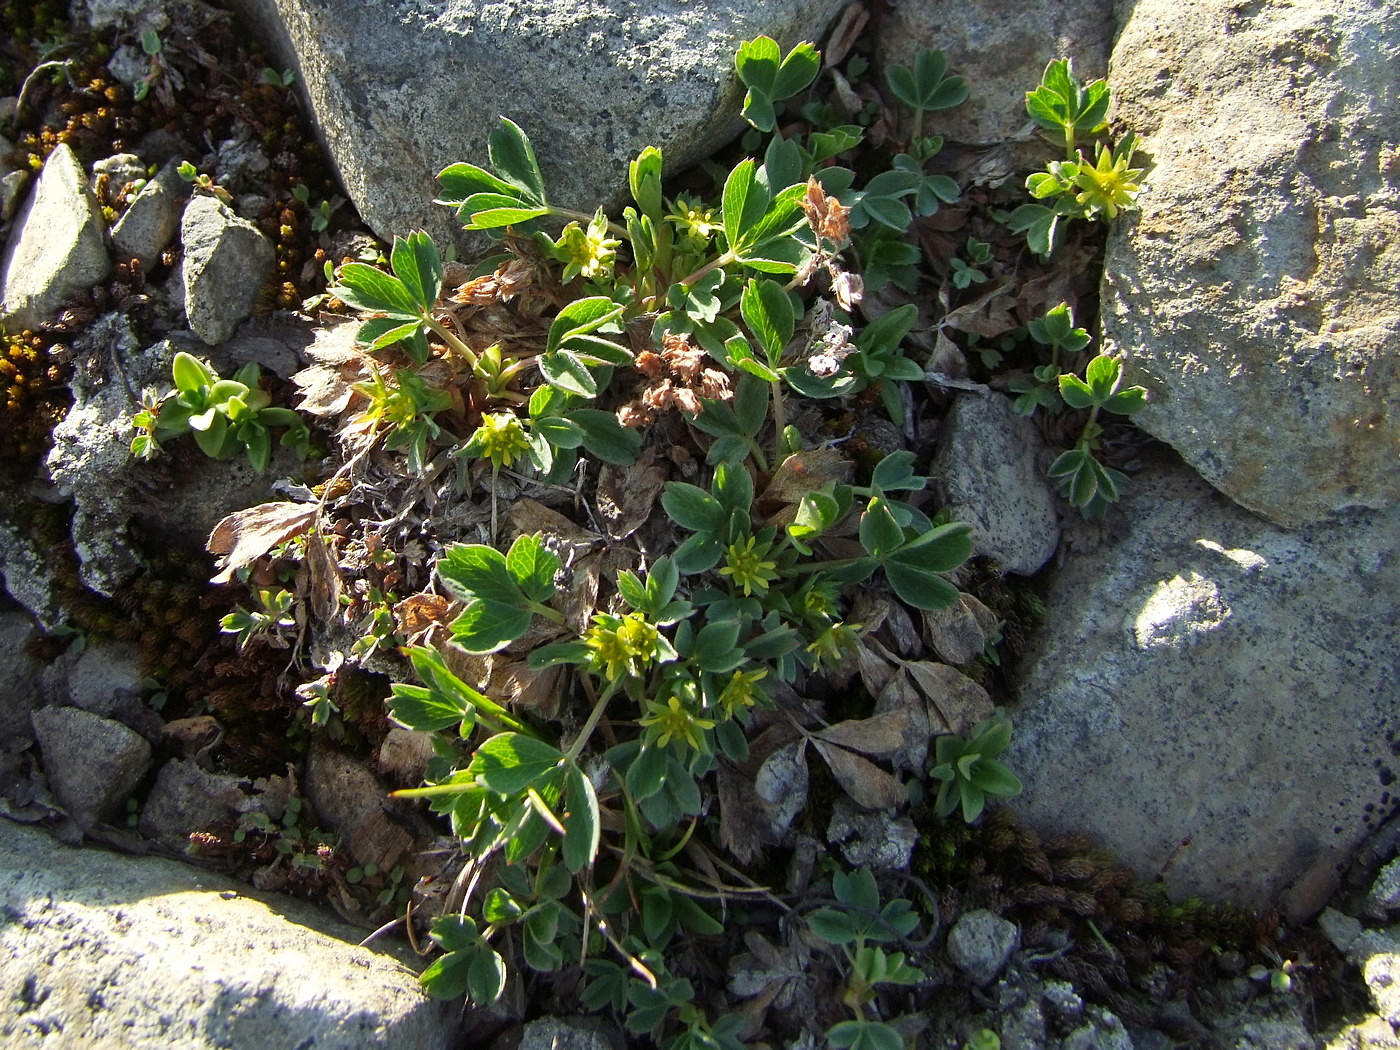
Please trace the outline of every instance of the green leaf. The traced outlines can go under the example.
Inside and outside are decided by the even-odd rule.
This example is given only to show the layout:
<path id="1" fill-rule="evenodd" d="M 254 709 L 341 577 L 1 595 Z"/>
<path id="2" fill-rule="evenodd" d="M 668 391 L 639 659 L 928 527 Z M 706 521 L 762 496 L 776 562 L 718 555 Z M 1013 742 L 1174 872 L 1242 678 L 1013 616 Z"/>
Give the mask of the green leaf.
<path id="1" fill-rule="evenodd" d="M 1085 375 L 1089 386 L 1092 390 L 1095 403 L 1102 404 L 1113 392 L 1121 379 L 1121 367 L 1118 361 L 1110 356 L 1101 354 L 1092 359 L 1087 366 Z"/>
<path id="2" fill-rule="evenodd" d="M 554 747 L 520 733 L 508 732 L 491 737 L 476 750 L 467 771 L 489 790 L 508 796 L 522 795 L 528 787 L 534 786 L 564 759 L 564 755 Z"/>
<path id="3" fill-rule="evenodd" d="M 765 152 L 761 177 L 771 194 L 804 181 L 805 167 L 802 149 L 792 140 L 774 136 Z"/>
<path id="4" fill-rule="evenodd" d="M 807 920 L 811 932 L 824 941 L 837 946 L 854 943 L 863 933 L 863 926 L 857 919 L 845 912 L 824 908 L 811 913 Z"/>
<path id="5" fill-rule="evenodd" d="M 366 351 L 371 352 L 384 348 L 407 339 L 421 328 L 421 321 L 416 318 L 406 322 L 400 317 L 380 317 L 367 320 L 357 332 L 356 341 L 366 345 Z"/>
<path id="6" fill-rule="evenodd" d="M 737 336 L 726 342 L 726 360 L 735 367 L 766 382 L 773 382 L 779 379 L 778 373 L 768 366 L 754 357 L 748 341 L 741 336 Z"/>
<path id="7" fill-rule="evenodd" d="M 437 564 L 438 574 L 453 596 L 467 602 L 479 596 L 499 601 L 513 601 L 523 597 L 515 580 L 507 567 L 505 555 L 491 547 L 481 544 L 455 544 L 447 548 Z"/>
<path id="8" fill-rule="evenodd" d="M 572 421 L 558 416 L 544 416 L 533 421 L 532 426 L 534 433 L 541 436 L 553 447 L 571 449 L 579 447 L 583 443 L 584 437 L 582 429 Z M 538 389 L 555 389 L 546 386 Z"/>
<path id="9" fill-rule="evenodd" d="M 632 763 L 628 766 L 624 779 L 625 786 L 634 799 L 638 801 L 648 798 L 660 791 L 665 782 L 668 760 L 665 748 L 643 746 Z"/>
<path id="10" fill-rule="evenodd" d="M 696 633 L 692 658 L 701 671 L 713 673 L 726 673 L 739 667 L 747 658 L 745 652 L 737 644 L 741 626 L 738 620 L 722 620 L 708 623 Z"/>
<path id="11" fill-rule="evenodd" d="M 795 325 L 795 313 L 790 296 L 777 281 L 766 279 L 751 279 L 746 283 L 741 298 L 741 312 L 751 332 L 764 350 L 770 369 L 778 367 L 785 347 L 792 338 Z"/>
<path id="12" fill-rule="evenodd" d="M 391 255 L 391 265 L 395 275 L 403 285 L 422 313 L 430 313 L 436 305 L 440 294 L 443 275 L 443 264 L 437 248 L 430 236 L 425 231 L 416 231 L 405 238 L 395 237 Z"/>
<path id="13" fill-rule="evenodd" d="M 1146 406 L 1147 393 L 1146 389 L 1140 386 L 1134 386 L 1116 392 L 1102 403 L 1102 408 L 1110 412 L 1123 415 L 1132 415 Z"/>
<path id="14" fill-rule="evenodd" d="M 815 79 L 820 69 L 820 56 L 811 42 L 801 42 L 790 51 L 779 66 L 775 80 L 771 88 L 771 93 L 774 100 L 784 100 L 795 95 L 809 86 Z"/>
<path id="15" fill-rule="evenodd" d="M 618 465 L 628 466 L 636 462 L 642 443 L 641 435 L 637 430 L 623 427 L 613 413 L 595 409 L 573 409 L 568 418 L 581 429 L 588 452 L 600 460 Z"/>
<path id="16" fill-rule="evenodd" d="M 1020 794 L 1023 786 L 1020 780 L 1010 769 L 993 759 L 984 757 L 976 766 L 971 777 L 973 784 L 987 795 L 999 798 L 1009 798 Z"/>
<path id="17" fill-rule="evenodd" d="M 464 163 L 457 163 L 444 168 L 437 176 L 443 194 L 434 202 L 456 208 L 460 207 L 469 197 L 485 192 L 502 195 L 512 199 L 518 199 L 517 187 L 476 166 Z"/>
<path id="18" fill-rule="evenodd" d="M 737 252 L 745 233 L 755 226 L 767 211 L 769 200 L 768 194 L 756 180 L 756 166 L 752 158 L 746 158 L 736 165 L 726 180 L 722 193 L 722 222 L 725 234 L 731 249 Z"/>
<path id="19" fill-rule="evenodd" d="M 891 67 L 887 77 L 890 88 L 899 100 L 914 109 L 925 112 L 949 108 L 964 102 L 969 94 L 964 78 L 945 76 L 946 66 L 945 58 L 940 50 L 922 49 L 916 57 L 914 70 L 899 66 Z"/>
<path id="20" fill-rule="evenodd" d="M 541 207 L 521 207 L 511 198 L 485 194 L 479 194 L 468 200 L 461 210 L 470 218 L 464 229 L 482 231 L 522 224 L 549 214 L 548 209 Z"/>
<path id="21" fill-rule="evenodd" d="M 1075 409 L 1084 409 L 1092 407 L 1096 404 L 1096 398 L 1093 389 L 1086 383 L 1074 375 L 1069 373 L 1060 375 L 1058 383 L 1061 397 L 1068 406 Z"/>
<path id="22" fill-rule="evenodd" d="M 217 377 L 205 364 L 185 351 L 178 351 L 172 362 L 172 376 L 176 390 L 192 393 L 213 385 Z"/>
<path id="23" fill-rule="evenodd" d="M 903 531 L 893 517 L 885 500 L 877 497 L 871 499 L 860 520 L 859 535 L 862 546 L 873 558 L 882 559 L 901 546 L 904 541 Z"/>
<path id="24" fill-rule="evenodd" d="M 562 392 L 588 398 L 594 398 L 598 392 L 598 381 L 589 370 L 588 366 L 569 350 L 543 354 L 538 360 L 538 366 L 542 375 L 549 384 Z"/>
<path id="25" fill-rule="evenodd" d="M 785 188 L 775 196 L 756 222 L 745 226 L 737 243 L 731 241 L 731 248 L 743 264 L 768 272 L 791 272 L 805 248 L 790 236 L 806 223 L 801 204 L 806 188 L 801 184 Z M 768 194 L 759 187 L 754 188 L 759 197 L 766 200 Z"/>
<path id="26" fill-rule="evenodd" d="M 589 779 L 574 762 L 566 764 L 566 795 L 568 810 L 563 821 L 566 830 L 562 850 L 564 861 L 569 870 L 576 873 L 592 863 L 596 857 L 600 842 L 600 810 L 596 793 Z"/>
<path id="27" fill-rule="evenodd" d="M 558 313 L 551 325 L 546 345 L 546 351 L 551 352 L 565 348 L 573 338 L 595 331 L 620 316 L 625 308 L 606 296 L 594 296 L 573 301 Z"/>
<path id="28" fill-rule="evenodd" d="M 364 263 L 352 262 L 343 265 L 337 273 L 337 283 L 328 290 L 331 294 L 357 309 L 373 312 L 382 312 L 398 318 L 416 318 L 420 316 L 417 303 L 408 288 L 397 278 Z"/>
<path id="29" fill-rule="evenodd" d="M 545 547 L 539 535 L 521 535 L 513 543 L 506 555 L 506 567 L 525 596 L 534 602 L 543 602 L 553 595 L 555 590 L 554 578 L 560 567 L 560 561 L 557 555 Z"/>
<path id="30" fill-rule="evenodd" d="M 469 965 L 467 977 L 469 996 L 474 1003 L 480 1006 L 492 1005 L 500 998 L 504 991 L 506 980 L 506 970 L 504 960 L 496 950 L 483 942 L 474 955 Z"/>
<path id="31" fill-rule="evenodd" d="M 488 152 L 492 165 L 501 178 L 520 189 L 531 204 L 544 206 L 546 202 L 544 182 L 529 138 L 519 126 L 505 117 L 501 117 L 499 126 L 488 136 Z"/>
<path id="32" fill-rule="evenodd" d="M 629 162 L 629 187 L 642 215 L 659 221 L 663 215 L 662 181 L 663 159 L 661 150 L 649 145 L 641 151 L 636 160 Z"/>
<path id="33" fill-rule="evenodd" d="M 720 529 L 725 522 L 726 511 L 714 497 L 695 486 L 682 482 L 668 482 L 662 495 L 662 504 L 667 514 L 678 526 L 699 533 L 711 533 Z"/>
<path id="34" fill-rule="evenodd" d="M 1013 210 L 1007 218 L 1007 225 L 1014 233 L 1025 233 L 1028 246 L 1036 255 L 1049 256 L 1056 246 L 1059 238 L 1061 214 L 1055 209 L 1036 204 L 1024 204 Z"/>
<path id="35" fill-rule="evenodd" d="M 906 450 L 900 450 L 884 456 L 872 473 L 871 486 L 884 492 L 895 491 L 919 491 L 925 487 L 928 479 L 914 473 L 912 467 L 915 454 Z"/>

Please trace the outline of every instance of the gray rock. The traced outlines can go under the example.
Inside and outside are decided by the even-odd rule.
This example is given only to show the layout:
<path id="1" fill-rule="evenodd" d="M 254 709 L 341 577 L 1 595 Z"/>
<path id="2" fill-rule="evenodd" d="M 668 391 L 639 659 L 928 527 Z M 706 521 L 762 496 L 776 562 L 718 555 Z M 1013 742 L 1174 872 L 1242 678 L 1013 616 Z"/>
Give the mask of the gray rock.
<path id="1" fill-rule="evenodd" d="M 1317 1043 L 1300 1017 L 1281 1019 L 1267 1019 L 1251 1021 L 1221 1035 L 1236 1050 L 1315 1050 Z"/>
<path id="2" fill-rule="evenodd" d="M 1050 458 L 1035 424 L 1013 412 L 1011 400 L 998 392 L 960 392 L 947 419 L 945 434 L 931 468 L 934 487 L 953 518 L 972 526 L 975 555 L 992 557 L 1005 571 L 1025 575 L 1036 573 L 1053 554 L 1059 541 L 1058 510 L 1045 470 Z"/>
<path id="3" fill-rule="evenodd" d="M 1237 508 L 1180 465 L 1159 464 L 1138 476 L 1122 502 L 1122 530 L 1091 555 L 1071 554 L 1048 588 L 1043 626 L 1017 671 L 1016 733 L 1004 759 L 1026 784 L 1014 806 L 1031 828 L 1061 833 L 1076 827 L 1097 837 L 1145 878 L 1163 870 L 1168 893 L 1270 907 L 1294 884 L 1308 885 L 1310 894 L 1289 899 L 1295 918 L 1321 910 L 1340 864 L 1394 806 L 1391 740 L 1400 739 L 1393 703 L 1393 683 L 1400 679 L 1400 632 L 1392 612 L 1400 578 L 1395 548 L 1400 512 L 1356 513 L 1341 524 L 1287 534 Z"/>
<path id="4" fill-rule="evenodd" d="M 214 346 L 230 338 L 236 327 L 250 316 L 258 291 L 273 269 L 276 251 L 266 237 L 252 224 L 237 217 L 213 197 L 197 193 L 186 206 L 180 223 L 183 247 L 182 274 L 185 308 L 190 328 L 206 343 Z"/>
<path id="5" fill-rule="evenodd" d="M 1330 1036 L 1325 1043 L 1325 1050 L 1400 1050 L 1400 1037 L 1392 1026 L 1382 1018 L 1371 1014 L 1360 1022 L 1346 1026 Z"/>
<path id="6" fill-rule="evenodd" d="M 968 99 L 956 108 L 939 111 L 926 118 L 925 134 L 941 134 L 954 143 L 993 144 L 1029 134 L 1033 128 L 1025 109 L 1025 93 L 1038 85 L 1048 61 L 1069 56 L 1080 79 L 1102 76 L 1107 68 L 1113 33 L 1112 0 L 987 0 L 971 6 L 952 0 L 925 0 L 895 5 L 882 20 L 877 46 L 877 65 L 886 70 L 895 63 L 911 68 L 920 48 L 936 48 L 945 52 L 949 73 L 965 77 L 971 90 Z M 1046 155 L 1056 156 L 1047 145 Z"/>
<path id="7" fill-rule="evenodd" d="M 385 870 L 390 870 L 412 846 L 412 836 L 386 814 L 388 792 L 375 775 L 348 755 L 318 743 L 312 746 L 307 762 L 303 786 L 305 796 L 314 808 L 318 824 L 340 835 L 358 864 L 375 863 Z"/>
<path id="8" fill-rule="evenodd" d="M 1363 906 L 1366 914 L 1379 918 L 1384 918 L 1392 911 L 1400 908 L 1400 857 L 1384 866 L 1378 874 L 1368 894 Z"/>
<path id="9" fill-rule="evenodd" d="M 150 744 L 134 731 L 119 723 L 76 708 L 46 707 L 32 713 L 32 723 L 44 761 L 44 769 L 55 794 L 81 827 L 90 828 L 115 818 L 151 765 L 152 750 Z"/>
<path id="10" fill-rule="evenodd" d="M 908 865 L 919 836 L 913 822 L 906 816 L 897 817 L 887 810 L 874 812 L 866 811 L 847 798 L 841 797 L 834 802 L 827 832 L 827 841 L 838 846 L 847 863 L 855 867 L 865 866 L 877 870 L 904 870 Z"/>
<path id="11" fill-rule="evenodd" d="M 5 160 L 15 149 L 15 143 L 0 135 L 0 222 L 6 222 L 14 216 L 19 206 L 22 193 L 28 179 L 28 173 L 21 169 L 13 167 Z"/>
<path id="12" fill-rule="evenodd" d="M 527 1024 L 517 1032 L 509 1033 L 497 1041 L 492 1050 L 618 1050 L 624 1044 L 619 1033 L 609 1031 L 595 1018 L 577 1018 L 542 1017 Z"/>
<path id="13" fill-rule="evenodd" d="M 1393 1026 L 1400 1025 L 1400 956 L 1392 952 L 1376 952 L 1366 959 L 1362 967 L 1363 976 L 1379 1015 Z"/>
<path id="14" fill-rule="evenodd" d="M 1135 1050 L 1134 1043 L 1126 1028 L 1118 1018 L 1106 1010 L 1092 1006 L 1087 1012 L 1090 1023 L 1076 1029 L 1064 1038 L 1061 1044 L 1061 1050 Z"/>
<path id="15" fill-rule="evenodd" d="M 43 701 L 38 687 L 39 663 L 28 656 L 27 646 L 39 636 L 34 623 L 28 615 L 14 611 L 0 612 L 0 650 L 8 655 L 0 667 L 0 695 L 5 699 L 0 705 L 0 751 L 22 748 L 31 737 L 32 729 L 30 715 Z"/>
<path id="16" fill-rule="evenodd" d="M 104 717 L 111 717 L 118 707 L 117 695 L 138 693 L 142 686 L 139 646 L 133 643 L 101 640 L 86 646 L 67 671 L 65 685 L 66 698 L 74 706 Z"/>
<path id="17" fill-rule="evenodd" d="M 74 405 L 53 431 L 53 445 L 45 462 L 59 498 L 71 498 L 75 504 L 72 532 L 83 584 L 108 597 L 140 570 L 141 561 L 127 532 L 134 508 L 130 476 L 135 463 L 129 450 L 132 433 L 130 417 L 139 407 L 136 396 L 144 386 L 168 387 L 170 357 L 162 361 L 156 354 L 141 354 L 127 320 L 116 313 L 99 318 L 77 343 L 75 353 L 86 365 L 73 376 Z"/>
<path id="18" fill-rule="evenodd" d="M 92 165 L 92 174 L 94 178 L 99 175 L 106 175 L 111 180 L 114 189 L 119 188 L 125 184 L 147 176 L 147 168 L 138 155 L 131 153 L 118 153 L 99 160 Z"/>
<path id="19" fill-rule="evenodd" d="M 978 909 L 965 914 L 956 921 L 948 934 L 947 949 L 951 960 L 966 977 L 979 987 L 988 985 L 1000 974 L 1019 944 L 1020 936 L 1016 925 L 986 910 Z"/>
<path id="20" fill-rule="evenodd" d="M 206 771 L 193 761 L 175 759 L 162 766 L 141 810 L 138 829 L 144 836 L 158 841 L 172 850 L 182 851 L 187 848 L 190 834 L 203 829 L 239 811 L 245 797 L 239 777 Z"/>
<path id="21" fill-rule="evenodd" d="M 27 529 L 7 519 L 10 508 L 0 507 L 0 575 L 6 592 L 46 630 L 55 630 L 63 624 L 65 616 L 60 595 L 53 576 L 51 558 L 48 551 Z"/>
<path id="22" fill-rule="evenodd" d="M 112 242 L 121 259 L 137 258 L 146 268 L 152 266 L 174 240 L 180 225 L 181 212 L 180 204 L 187 194 L 187 185 L 178 175 L 174 161 L 166 164 L 138 193 L 111 231 Z"/>
<path id="23" fill-rule="evenodd" d="M 461 232 L 449 212 L 430 203 L 438 193 L 434 175 L 453 162 L 485 163 L 487 136 L 502 114 L 516 121 L 534 141 L 550 198 L 560 206 L 591 211 L 625 193 L 627 165 L 648 144 L 661 147 L 672 172 L 706 157 L 741 128 L 736 112 L 743 93 L 732 64 L 738 42 L 765 33 L 789 46 L 801 39 L 817 39 L 844 0 L 775 0 L 724 5 L 613 0 L 584 4 L 539 0 L 504 6 L 453 0 L 427 8 L 413 0 L 368 5 L 300 0 L 240 0 L 234 5 L 278 48 L 281 65 L 292 66 L 349 197 L 369 225 L 384 239 L 424 226 L 443 242 Z"/>
<path id="24" fill-rule="evenodd" d="M 123 1047 L 132 1050 L 277 1050 L 313 1046 L 319 1050 L 442 1050 L 455 1045 L 452 1009 L 428 1000 L 413 974 L 389 957 L 352 944 L 364 935 L 296 901 L 251 895 L 246 886 L 160 858 L 139 858 L 61 847 L 41 832 L 0 821 L 0 904 L 8 920 L 0 927 L 0 1042 L 7 1046 Z"/>
<path id="25" fill-rule="evenodd" d="M 1400 21 L 1388 0 L 1320 0 L 1300 6 L 1268 2 L 1241 6 L 1233 0 L 1119 0 L 1121 30 L 1111 69 L 1117 121 L 1141 133 L 1143 149 L 1156 160 L 1138 214 L 1120 222 L 1110 239 L 1102 294 L 1104 338 L 1128 362 L 1127 379 L 1147 386 L 1151 401 L 1135 422 L 1179 451 L 1205 478 L 1240 504 L 1284 526 L 1296 527 L 1344 508 L 1381 508 L 1400 499 L 1397 344 L 1400 332 L 1400 110 L 1393 104 L 1394 71 L 1400 59 Z"/>
<path id="26" fill-rule="evenodd" d="M 67 144 L 59 144 L 46 160 L 33 192 L 15 220 L 0 271 L 0 289 L 5 331 L 18 331 L 41 323 L 68 299 L 104 279 L 112 268 L 104 241 L 105 223 L 81 165 Z"/>

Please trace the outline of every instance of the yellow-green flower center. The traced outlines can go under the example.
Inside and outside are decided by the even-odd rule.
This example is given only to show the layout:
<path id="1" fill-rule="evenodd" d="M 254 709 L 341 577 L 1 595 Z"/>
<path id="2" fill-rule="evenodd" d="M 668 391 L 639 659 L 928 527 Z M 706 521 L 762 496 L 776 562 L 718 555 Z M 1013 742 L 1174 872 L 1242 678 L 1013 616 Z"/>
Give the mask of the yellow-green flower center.
<path id="1" fill-rule="evenodd" d="M 495 467 L 509 467 L 532 449 L 529 438 L 519 419 L 513 413 L 489 413 L 483 417 L 473 440 L 483 458 L 489 458 Z"/>
<path id="2" fill-rule="evenodd" d="M 741 588 L 746 598 L 756 592 L 761 595 L 766 594 L 770 583 L 777 580 L 776 562 L 765 557 L 771 552 L 771 544 L 767 543 L 760 545 L 755 537 L 750 536 L 742 545 L 733 544 L 728 547 L 725 566 L 719 570 L 720 575 L 730 576 L 735 586 Z"/>
<path id="3" fill-rule="evenodd" d="M 639 720 L 640 726 L 655 730 L 657 743 L 664 747 L 673 739 L 683 742 L 693 750 L 700 751 L 702 744 L 700 733 L 714 727 L 715 721 L 698 717 L 679 697 L 671 695 L 664 705 L 658 700 L 649 701 L 646 715 Z"/>
<path id="4" fill-rule="evenodd" d="M 620 617 L 599 614 L 594 616 L 594 624 L 584 633 L 584 643 L 591 652 L 593 667 L 611 681 L 617 681 L 626 676 L 640 677 L 651 664 L 657 660 L 661 650 L 659 630 L 639 613 L 629 612 Z"/>

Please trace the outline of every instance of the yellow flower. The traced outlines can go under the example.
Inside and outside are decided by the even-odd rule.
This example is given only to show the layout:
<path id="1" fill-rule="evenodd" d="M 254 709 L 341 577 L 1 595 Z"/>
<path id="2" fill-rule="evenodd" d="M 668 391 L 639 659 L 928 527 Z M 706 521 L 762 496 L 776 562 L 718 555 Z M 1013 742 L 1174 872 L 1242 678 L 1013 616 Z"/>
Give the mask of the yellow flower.
<path id="1" fill-rule="evenodd" d="M 682 196 L 673 201 L 673 211 L 665 217 L 676 224 L 684 237 L 698 246 L 708 242 L 715 232 L 722 228 L 721 223 L 714 219 L 713 210 L 695 203 L 688 197 Z"/>
<path id="2" fill-rule="evenodd" d="M 495 467 L 509 467 L 531 450 L 530 440 L 518 418 L 511 413 L 502 412 L 485 414 L 468 447 L 471 451 L 491 460 Z"/>
<path id="3" fill-rule="evenodd" d="M 672 695 L 664 705 L 656 700 L 648 700 L 648 714 L 639 720 L 639 724 L 650 729 L 654 727 L 658 733 L 657 742 L 663 748 L 673 739 L 683 742 L 693 750 L 700 751 L 702 744 L 700 732 L 714 728 L 715 721 L 698 717 L 677 696 Z"/>
<path id="4" fill-rule="evenodd" d="M 639 613 L 629 612 L 620 617 L 600 613 L 593 616 L 594 624 L 585 632 L 583 640 L 591 652 L 592 666 L 611 681 L 617 681 L 624 677 L 639 677 L 655 662 L 663 656 L 663 642 L 659 630 Z"/>
<path id="5" fill-rule="evenodd" d="M 1109 219 L 1115 218 L 1119 210 L 1133 207 L 1141 186 L 1140 181 L 1145 169 L 1129 167 L 1129 156 L 1116 156 L 1114 152 L 1099 144 L 1095 164 L 1091 166 L 1086 160 L 1074 166 L 1077 170 L 1071 182 L 1080 189 L 1075 199 L 1090 214 L 1101 212 Z"/>
<path id="6" fill-rule="evenodd" d="M 608 223 L 601 207 L 585 231 L 577 222 L 571 222 L 564 228 L 555 246 L 555 257 L 566 265 L 561 279 L 566 283 L 579 275 L 590 279 L 611 276 L 617 248 L 621 243 L 620 239 L 608 237 Z"/>
<path id="7" fill-rule="evenodd" d="M 760 689 L 756 687 L 756 683 L 766 677 L 768 671 L 765 667 L 752 671 L 742 671 L 736 670 L 719 694 L 718 703 L 729 718 L 733 718 L 737 711 L 754 706 L 760 700 L 767 700 L 766 694 Z"/>
<path id="8" fill-rule="evenodd" d="M 730 576 L 734 584 L 742 588 L 745 598 L 756 592 L 761 595 L 767 594 L 770 582 L 777 581 L 776 562 L 765 558 L 771 551 L 771 542 L 765 542 L 760 547 L 757 538 L 750 536 L 743 545 L 733 544 L 729 546 L 725 566 L 718 571 L 722 575 Z"/>
<path id="9" fill-rule="evenodd" d="M 838 622 L 827 627 L 819 633 L 815 640 L 805 648 L 814 658 L 814 668 L 819 669 L 837 665 L 843 657 L 854 652 L 858 641 L 857 627 Z"/>

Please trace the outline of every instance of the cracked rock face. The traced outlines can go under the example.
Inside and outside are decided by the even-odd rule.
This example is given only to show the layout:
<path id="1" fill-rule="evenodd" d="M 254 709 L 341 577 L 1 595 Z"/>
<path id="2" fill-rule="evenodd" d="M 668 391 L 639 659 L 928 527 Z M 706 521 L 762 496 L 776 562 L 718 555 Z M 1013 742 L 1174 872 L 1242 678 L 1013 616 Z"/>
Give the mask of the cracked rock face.
<path id="1" fill-rule="evenodd" d="M 1139 213 L 1118 224 L 1109 242 L 1102 291 L 1105 344 L 1128 360 L 1126 381 L 1148 387 L 1150 403 L 1133 421 L 1174 448 L 1207 480 L 1244 507 L 1287 527 L 1298 527 L 1349 507 L 1381 508 L 1400 499 L 1400 354 L 1400 112 L 1394 104 L 1394 71 L 1400 60 L 1400 23 L 1391 4 L 1376 0 L 1318 0 L 1304 4 L 1119 0 L 1121 31 L 1110 74 L 1118 123 L 1139 132 L 1142 149 L 1154 159 Z"/>
<path id="2" fill-rule="evenodd" d="M 533 140 L 552 202 L 591 213 L 601 203 L 614 203 L 625 190 L 627 165 L 648 144 L 660 147 L 672 172 L 700 160 L 741 129 L 737 114 L 743 92 L 732 63 L 739 42 L 765 33 L 786 46 L 819 37 L 844 0 L 789 0 L 725 5 L 607 0 L 585 4 L 540 0 L 509 4 L 484 4 L 461 0 L 429 5 L 409 0 L 372 4 L 319 0 L 238 0 L 234 6 L 249 15 L 292 65 L 347 193 L 368 224 L 385 240 L 425 227 L 442 242 L 458 235 L 458 225 L 447 210 L 430 203 L 437 194 L 436 173 L 453 162 L 486 163 L 486 138 L 503 114 L 519 123 Z"/>

